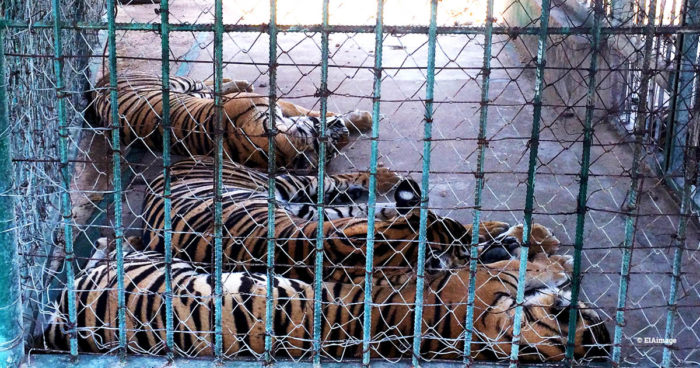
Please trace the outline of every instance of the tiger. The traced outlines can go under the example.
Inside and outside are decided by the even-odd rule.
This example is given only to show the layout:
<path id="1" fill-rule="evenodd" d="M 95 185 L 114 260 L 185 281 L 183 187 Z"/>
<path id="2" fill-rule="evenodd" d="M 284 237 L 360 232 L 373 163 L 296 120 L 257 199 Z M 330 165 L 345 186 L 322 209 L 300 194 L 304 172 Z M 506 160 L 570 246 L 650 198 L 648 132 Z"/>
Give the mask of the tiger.
<path id="1" fill-rule="evenodd" d="M 549 362 L 563 359 L 569 331 L 570 292 L 566 287 L 571 270 L 566 261 L 553 255 L 545 263 L 541 257 L 527 263 L 519 357 L 522 362 Z M 133 354 L 166 354 L 165 301 L 165 265 L 160 252 L 131 252 L 124 257 L 126 348 Z M 510 358 L 517 290 L 519 260 L 505 260 L 477 267 L 476 272 L 471 357 L 478 360 L 501 360 Z M 425 281 L 420 352 L 423 359 L 463 359 L 467 303 L 470 274 L 468 269 L 430 275 Z M 172 305 L 174 325 L 174 354 L 189 357 L 214 355 L 214 292 L 212 275 L 203 268 L 187 261 L 175 258 L 172 262 Z M 227 272 L 222 275 L 222 351 L 225 358 L 249 355 L 260 360 L 265 350 L 266 291 L 267 277 L 261 273 Z M 86 270 L 75 281 L 77 312 L 76 337 L 80 351 L 98 353 L 114 352 L 118 347 L 116 266 L 113 260 L 107 259 Z M 306 282 L 276 275 L 272 281 L 272 355 L 278 358 L 309 358 L 312 354 L 314 286 Z M 354 359 L 362 356 L 364 284 L 324 282 L 321 295 L 322 315 L 320 339 L 322 358 Z M 375 358 L 412 357 L 413 326 L 416 292 L 416 282 L 399 289 L 384 285 L 375 285 L 372 290 L 370 355 Z M 578 301 L 573 356 L 578 360 L 605 360 L 609 355 L 610 335 L 602 320 L 592 307 Z M 69 346 L 67 321 L 68 291 L 64 289 L 49 318 L 43 337 L 44 349 L 67 350 Z"/>
<path id="2" fill-rule="evenodd" d="M 271 131 L 268 125 L 271 115 L 268 97 L 253 93 L 246 81 L 233 81 L 226 79 L 222 87 L 223 151 L 228 159 L 253 167 L 268 168 L 268 135 L 274 135 L 276 165 L 291 170 L 308 171 L 316 167 L 319 157 L 319 139 L 328 139 L 329 144 L 324 161 L 334 157 L 349 141 L 349 126 L 361 132 L 369 130 L 372 124 L 371 113 L 364 111 L 356 111 L 343 115 L 327 112 L 327 138 L 320 137 L 320 113 L 283 100 L 278 100 L 274 110 L 275 126 Z M 214 136 L 217 130 L 217 116 L 213 91 L 210 84 L 185 77 L 169 77 L 170 120 L 172 141 L 172 153 L 188 156 L 197 155 L 213 155 L 216 148 Z M 163 128 L 162 122 L 163 108 L 162 77 L 139 73 L 128 73 L 117 76 L 117 85 L 120 135 L 122 143 L 128 146 L 133 142 L 140 141 L 150 149 L 163 150 Z M 103 125 L 112 126 L 109 74 L 105 74 L 96 84 L 92 94 L 94 115 Z"/>
<path id="3" fill-rule="evenodd" d="M 268 178 L 266 174 L 233 162 L 223 163 L 222 214 L 223 233 L 222 246 L 226 270 L 260 272 L 266 269 L 268 223 Z M 356 172 L 329 176 L 324 181 L 325 203 L 330 203 L 323 209 L 324 219 L 322 226 L 325 279 L 338 281 L 365 277 L 365 253 L 368 231 L 367 204 L 359 200 L 367 194 L 369 173 Z M 206 157 L 182 160 L 172 166 L 170 187 L 173 254 L 190 262 L 210 263 L 214 252 L 214 215 L 213 159 Z M 284 276 L 309 282 L 314 279 L 313 261 L 319 216 L 316 205 L 317 177 L 285 174 L 276 178 L 275 197 L 278 204 L 274 212 L 274 233 L 277 244 L 274 261 L 276 272 Z M 379 205 L 375 213 L 374 234 L 374 265 L 390 273 L 403 273 L 417 264 L 420 214 L 420 189 L 412 179 L 400 178 L 388 169 L 380 168 L 377 174 L 377 190 L 382 193 L 396 186 L 393 204 Z M 456 267 L 467 263 L 470 255 L 469 245 L 472 239 L 472 227 L 428 211 L 426 231 L 427 267 L 429 271 Z M 160 175 L 151 182 L 144 199 L 143 213 L 144 223 L 142 236 L 145 249 L 165 253 L 164 228 L 164 176 Z M 510 225 L 497 221 L 484 221 L 479 228 L 479 237 L 484 242 L 507 230 Z"/>

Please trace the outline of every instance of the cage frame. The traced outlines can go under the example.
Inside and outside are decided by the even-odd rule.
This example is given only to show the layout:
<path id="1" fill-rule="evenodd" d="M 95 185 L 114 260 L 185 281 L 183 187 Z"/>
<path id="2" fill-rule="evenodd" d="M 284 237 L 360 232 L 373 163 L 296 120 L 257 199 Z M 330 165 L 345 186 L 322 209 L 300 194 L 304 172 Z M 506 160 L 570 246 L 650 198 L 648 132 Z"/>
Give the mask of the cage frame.
<path id="1" fill-rule="evenodd" d="M 107 22 L 68 22 L 61 20 L 61 0 L 52 0 L 53 23 L 20 21 L 0 18 L 0 45 L 7 28 L 25 29 L 42 28 L 54 30 L 54 56 L 62 190 L 61 199 L 66 255 L 65 259 L 71 328 L 70 355 L 43 355 L 31 357 L 35 364 L 99 366 L 109 362 L 137 366 L 175 362 L 179 365 L 208 365 L 210 361 L 174 357 L 171 266 L 172 261 L 170 221 L 166 221 L 165 234 L 167 345 L 170 351 L 166 357 L 127 357 L 124 294 L 124 261 L 121 244 L 124 237 L 121 200 L 123 195 L 117 91 L 116 32 L 120 30 L 158 31 L 161 35 L 161 60 L 163 104 L 163 171 L 165 178 L 166 213 L 170 213 L 169 186 L 170 179 L 169 88 L 169 33 L 174 32 L 214 32 L 214 91 L 217 116 L 222 114 L 221 96 L 223 65 L 223 34 L 230 32 L 256 32 L 269 34 L 269 108 L 274 111 L 276 102 L 277 32 L 321 32 L 321 118 L 320 157 L 325 157 L 329 34 L 347 32 L 375 34 L 375 49 L 368 214 L 370 234 L 374 234 L 377 162 L 377 143 L 380 113 L 383 39 L 385 34 L 398 33 L 426 34 L 428 38 L 428 59 L 425 104 L 418 271 L 412 366 L 434 367 L 470 365 L 488 367 L 500 364 L 471 361 L 470 354 L 475 278 L 470 279 L 465 340 L 465 362 L 461 363 L 424 362 L 420 360 L 421 325 L 426 237 L 435 61 L 435 45 L 438 34 L 479 34 L 487 40 L 483 56 L 481 102 L 473 225 L 478 228 L 484 179 L 484 161 L 488 115 L 491 48 L 493 34 L 529 34 L 539 36 L 535 77 L 535 96 L 525 210 L 523 214 L 524 240 L 521 250 L 517 301 L 510 367 L 525 366 L 517 362 L 529 233 L 531 228 L 541 112 L 547 37 L 551 35 L 592 34 L 592 55 L 590 63 L 576 220 L 572 293 L 572 305 L 578 305 L 589 168 L 598 53 L 602 36 L 613 34 L 633 34 L 646 36 L 641 98 L 636 123 L 630 200 L 627 207 L 625 237 L 611 365 L 620 365 L 622 332 L 635 227 L 634 216 L 636 205 L 643 125 L 646 121 L 651 48 L 654 35 L 664 33 L 683 35 L 682 50 L 691 55 L 697 54 L 700 25 L 700 1 L 686 0 L 692 6 L 681 26 L 658 26 L 654 24 L 656 0 L 651 0 L 651 19 L 646 26 L 604 26 L 602 1 L 595 1 L 593 27 L 549 27 L 550 0 L 543 0 L 539 26 L 515 30 L 493 24 L 494 0 L 487 0 L 486 26 L 468 27 L 441 27 L 436 24 L 438 0 L 430 0 L 430 23 L 427 27 L 383 25 L 383 1 L 377 1 L 376 26 L 329 26 L 328 0 L 323 0 L 322 25 L 277 25 L 276 0 L 270 0 L 270 20 L 268 25 L 232 25 L 223 23 L 222 0 L 215 0 L 214 24 L 169 24 L 167 0 L 160 0 L 160 23 L 116 23 L 115 0 L 107 0 Z M 75 331 L 75 279 L 71 216 L 69 156 L 67 138 L 61 30 L 106 30 L 109 57 L 112 134 L 113 196 L 119 291 L 119 356 L 97 357 L 78 353 Z M 15 219 L 11 151 L 4 49 L 0 48 L 0 268 L 11 271 L 0 276 L 0 360 L 14 366 L 24 359 L 17 247 L 14 233 Z M 273 212 L 275 208 L 274 114 L 270 114 L 268 144 L 269 170 L 268 213 L 267 268 L 268 279 L 265 330 L 265 359 L 254 362 L 280 366 L 325 365 L 320 356 L 322 255 L 323 234 L 320 225 L 316 240 L 314 320 L 314 357 L 311 363 L 272 362 L 272 296 L 273 256 L 275 249 Z M 215 361 L 228 367 L 249 366 L 247 361 L 222 361 L 221 301 L 222 293 L 222 188 L 223 137 L 220 125 L 216 133 L 215 176 Z M 680 217 L 674 249 L 671 290 L 668 301 L 665 337 L 672 338 L 687 220 L 694 205 L 690 180 L 697 170 L 697 162 L 690 160 L 690 170 L 682 181 L 664 177 L 680 194 Z M 693 80 L 698 67 L 687 56 L 676 71 L 681 91 L 675 96 L 673 122 L 688 123 Z M 374 236 L 368 235 L 364 299 L 363 366 L 391 364 L 370 360 L 371 283 Z M 677 150 L 686 142 L 674 141 L 670 148 L 674 161 L 666 164 L 666 170 L 672 169 L 684 155 Z M 475 276 L 478 233 L 474 231 L 469 269 Z M 570 335 L 566 349 L 567 365 L 573 364 L 574 335 Z M 318 198 L 319 224 L 323 222 L 323 186 L 319 186 Z M 663 352 L 663 366 L 671 366 L 670 345 Z M 578 313 L 573 307 L 570 314 L 569 330 L 574 329 Z M 318 169 L 319 182 L 325 177 L 325 164 L 320 159 Z M 696 122 L 691 138 L 700 131 Z"/>

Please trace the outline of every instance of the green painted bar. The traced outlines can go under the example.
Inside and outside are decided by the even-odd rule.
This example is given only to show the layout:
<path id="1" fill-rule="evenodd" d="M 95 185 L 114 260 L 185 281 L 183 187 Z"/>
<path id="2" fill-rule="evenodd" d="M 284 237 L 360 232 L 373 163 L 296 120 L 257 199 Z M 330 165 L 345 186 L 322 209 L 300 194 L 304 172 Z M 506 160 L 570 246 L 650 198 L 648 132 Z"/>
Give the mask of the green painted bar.
<path id="1" fill-rule="evenodd" d="M 222 324 L 222 296 L 223 292 L 222 277 L 223 250 L 222 245 L 222 230 L 223 226 L 222 199 L 223 180 L 222 176 L 223 166 L 223 139 L 224 119 L 221 93 L 222 89 L 223 71 L 223 21 L 222 0 L 215 0 L 214 59 L 214 95 L 216 118 L 215 142 L 216 148 L 215 156 L 214 201 L 214 266 L 215 296 L 214 304 L 215 340 L 215 353 L 216 361 L 221 361 L 223 357 L 222 352 L 223 343 Z"/>
<path id="2" fill-rule="evenodd" d="M 117 267 L 117 278 L 118 312 L 117 316 L 119 335 L 119 354 L 123 359 L 126 355 L 127 338 L 126 333 L 124 278 L 124 257 L 122 246 L 124 231 L 122 221 L 122 176 L 120 144 L 120 122 L 118 106 L 116 49 L 115 26 L 116 8 L 113 0 L 107 1 L 108 32 L 107 41 L 108 45 L 110 100 L 112 152 L 112 178 L 113 194 L 115 243 Z"/>
<path id="3" fill-rule="evenodd" d="M 539 142 L 539 135 L 542 107 L 542 103 L 544 84 L 544 71 L 546 60 L 546 55 L 550 8 L 550 0 L 542 0 L 540 23 L 540 32 L 538 36 L 538 45 L 535 74 L 535 80 L 533 104 L 533 120 L 531 133 L 527 183 L 523 225 L 523 240 L 520 250 L 520 259 L 516 301 L 516 308 L 513 320 L 513 334 L 510 359 L 510 368 L 518 367 L 518 360 L 523 309 L 526 270 L 529 248 L 529 237 L 532 224 L 536 170 Z"/>
<path id="4" fill-rule="evenodd" d="M 366 271 L 364 287 L 363 350 L 362 362 L 364 367 L 369 367 L 371 355 L 370 347 L 371 337 L 372 295 L 375 234 L 376 179 L 378 152 L 378 141 L 380 113 L 380 107 L 382 76 L 383 30 L 383 0 L 377 0 L 375 39 L 374 82 L 373 103 L 370 155 L 370 163 L 369 167 L 370 175 L 369 181 L 367 241 L 366 246 Z"/>
<path id="5" fill-rule="evenodd" d="M 424 125 L 423 156 L 419 229 L 419 235 L 416 288 L 415 305 L 413 327 L 413 348 L 412 365 L 420 368 L 420 348 L 422 337 L 422 317 L 424 293 L 424 279 L 427 236 L 427 220 L 429 201 L 429 188 L 430 162 L 433 116 L 433 107 L 435 67 L 435 52 L 437 40 L 437 0 L 431 0 L 430 23 L 428 37 L 428 53 L 426 83 L 426 92 Z"/>
<path id="6" fill-rule="evenodd" d="M 476 287 L 476 275 L 478 256 L 479 231 L 474 231 L 480 227 L 481 202 L 484 183 L 484 165 L 487 142 L 486 141 L 486 131 L 488 115 L 489 95 L 492 49 L 492 41 L 494 17 L 494 0 L 488 0 L 486 12 L 486 30 L 484 34 L 484 51 L 482 73 L 481 105 L 478 144 L 477 171 L 475 175 L 475 186 L 473 219 L 469 269 L 470 273 L 465 330 L 464 360 L 465 364 L 472 364 L 471 345 L 473 338 L 473 331 L 474 306 Z"/>
<path id="7" fill-rule="evenodd" d="M 626 306 L 631 256 L 636 228 L 636 213 L 638 201 L 640 161 L 642 157 L 644 129 L 649 113 L 647 103 L 649 86 L 653 73 L 650 69 L 651 57 L 654 40 L 653 30 L 656 14 L 656 0 L 650 0 L 646 34 L 643 55 L 642 71 L 636 121 L 634 131 L 635 137 L 633 159 L 631 171 L 631 183 L 628 195 L 625 226 L 625 238 L 622 247 L 622 256 L 620 276 L 621 278 L 618 293 L 618 299 L 616 313 L 616 324 L 614 332 L 612 358 L 613 366 L 620 366 L 621 352 L 622 334 L 625 323 L 624 315 Z"/>
<path id="8" fill-rule="evenodd" d="M 681 266 L 683 251 L 686 245 L 686 234 L 687 224 L 690 218 L 692 180 L 697 171 L 697 162 L 692 158 L 686 166 L 686 179 L 685 177 L 681 203 L 679 224 L 674 243 L 674 252 L 672 274 L 672 278 L 670 288 L 664 338 L 668 341 L 673 338 L 674 328 L 674 319 L 677 312 L 677 303 L 678 285 L 680 280 Z M 662 367 L 672 367 L 671 356 L 672 351 L 669 344 L 664 346 Z M 700 131 L 696 126 L 695 141 L 690 146 L 697 150 L 697 135 Z M 688 149 L 687 152 L 694 152 L 694 150 Z"/>
<path id="9" fill-rule="evenodd" d="M 324 30 L 328 27 L 329 15 L 328 7 L 329 5 L 329 0 L 323 0 L 322 13 L 321 54 L 321 80 L 319 94 L 320 92 L 320 121 L 318 155 L 318 185 L 317 198 L 318 228 L 316 236 L 315 272 L 314 285 L 314 304 L 313 311 L 314 315 L 313 326 L 313 345 L 314 351 L 313 358 L 314 366 L 320 366 L 321 344 L 321 334 L 322 304 L 321 304 L 323 273 L 324 216 L 324 198 L 325 166 L 327 135 L 326 136 L 327 119 L 326 115 L 327 111 L 327 98 L 329 93 L 327 87 L 328 69 L 329 47 L 329 34 Z"/>
<path id="10" fill-rule="evenodd" d="M 61 215 L 63 219 L 65 250 L 65 257 L 64 264 L 66 271 L 66 287 L 68 291 L 68 304 L 69 320 L 68 333 L 70 337 L 70 354 L 73 360 L 78 359 L 76 321 L 75 278 L 74 271 L 75 255 L 73 249 L 72 212 L 72 205 L 70 197 L 70 175 L 68 159 L 68 134 L 65 105 L 66 92 L 63 77 L 63 62 L 62 41 L 60 23 L 60 0 L 52 0 L 54 51 L 54 70 L 56 86 L 57 108 L 57 113 L 59 124 L 59 146 L 61 181 Z"/>
<path id="11" fill-rule="evenodd" d="M 679 35 L 677 44 L 679 48 L 676 66 L 679 71 L 674 87 L 673 102 L 673 120 L 669 128 L 672 132 L 667 139 L 667 146 L 666 166 L 669 174 L 677 173 L 682 169 L 684 161 L 684 152 L 686 144 L 686 137 L 691 116 L 690 112 L 693 102 L 694 79 L 696 78 L 697 70 L 698 34 L 691 35 Z M 683 26 L 696 26 L 700 24 L 700 0 L 686 0 L 684 4 L 684 10 Z"/>
<path id="12" fill-rule="evenodd" d="M 172 235 L 171 192 L 171 177 L 170 173 L 171 159 L 170 152 L 171 144 L 170 93 L 169 36 L 169 17 L 168 0 L 160 0 L 161 29 L 161 68 L 163 100 L 161 122 L 163 129 L 163 164 L 164 186 L 164 244 L 165 280 L 166 354 L 169 360 L 173 360 L 174 344 L 174 327 L 172 303 Z"/>
<path id="13" fill-rule="evenodd" d="M 581 164 L 579 190 L 577 200 L 577 211 L 572 280 L 570 305 L 568 331 L 575 331 L 578 315 L 578 306 L 581 278 L 581 260 L 585 220 L 587 212 L 587 201 L 591 146 L 593 133 L 592 122 L 596 96 L 596 81 L 601 34 L 600 35 L 601 19 L 604 15 L 604 7 L 603 0 L 595 0 L 594 8 L 593 29 L 591 45 L 592 49 L 589 69 L 588 88 L 586 99 L 586 110 L 584 122 L 584 131 Z M 575 345 L 575 333 L 569 333 L 567 338 L 566 357 L 573 366 L 573 360 Z"/>
<path id="14" fill-rule="evenodd" d="M 266 288 L 265 349 L 264 360 L 266 365 L 272 365 L 273 306 L 273 292 L 274 262 L 276 242 L 275 237 L 275 223 L 276 199 L 275 195 L 276 189 L 276 182 L 275 178 L 276 172 L 275 138 L 278 133 L 276 126 L 276 95 L 277 83 L 276 79 L 277 75 L 277 42 L 276 15 L 277 13 L 276 0 L 270 0 L 269 47 L 269 81 L 268 98 L 269 104 L 268 127 L 268 210 L 267 224 L 268 226 L 267 241 L 267 258 L 266 271 L 267 279 Z"/>
<path id="15" fill-rule="evenodd" d="M 196 368 L 205 368 L 212 367 L 211 359 L 177 358 L 171 363 L 165 357 L 147 356 L 129 356 L 125 362 L 120 362 L 117 357 L 106 355 L 91 355 L 85 354 L 81 356 L 80 364 L 72 364 L 65 355 L 51 354 L 32 354 L 30 362 L 33 366 L 50 366 L 54 368 L 72 367 L 101 368 L 118 366 L 124 368 L 162 367 L 166 366 Z M 222 361 L 218 367 L 237 368 L 264 367 L 263 362 L 247 359 Z M 341 363 L 326 360 L 322 362 L 324 368 L 359 368 L 363 366 L 359 360 L 349 359 Z M 455 368 L 464 367 L 464 363 L 458 362 L 436 361 L 436 362 L 423 362 L 423 368 Z M 287 360 L 276 363 L 277 368 L 310 368 L 314 367 L 313 363 Z M 396 362 L 380 361 L 371 363 L 373 368 L 393 368 L 399 366 L 406 366 L 410 365 L 410 360 L 403 359 Z M 491 368 L 504 367 L 503 363 L 489 362 L 478 362 L 470 366 L 474 368 Z M 608 367 L 604 364 L 592 362 L 587 367 L 594 368 Z M 531 368 L 542 367 L 542 365 L 524 364 L 520 368 Z"/>
<path id="16" fill-rule="evenodd" d="M 24 348 L 22 308 L 20 285 L 20 260 L 18 254 L 16 236 L 16 216 L 14 198 L 14 189 L 11 141 L 10 137 L 11 133 L 8 103 L 6 67 L 4 51 L 5 43 L 4 39 L 5 29 L 0 26 L 0 269 L 4 270 L 0 275 L 0 360 L 6 367 L 15 367 L 19 366 L 24 356 Z"/>
<path id="17" fill-rule="evenodd" d="M 653 34 L 700 34 L 700 26 L 656 26 Z M 441 26 L 437 28 L 437 34 L 485 34 L 485 27 L 478 26 L 449 27 Z M 429 32 L 429 28 L 424 26 L 390 26 L 384 25 L 384 34 L 425 34 Z M 215 29 L 213 24 L 192 24 L 183 23 L 170 25 L 170 32 L 211 32 Z M 363 26 L 331 25 L 325 30 L 329 33 L 374 33 L 375 26 Z M 62 29 L 75 30 L 85 29 L 102 30 L 109 28 L 107 23 L 95 22 L 61 22 L 60 26 Z M 523 35 L 527 34 L 536 35 L 541 32 L 540 27 L 528 27 L 516 29 L 502 26 L 497 26 L 493 28 L 493 34 L 512 35 Z M 162 26 L 158 23 L 116 23 L 116 30 L 139 31 L 159 31 Z M 277 25 L 276 29 L 280 32 L 300 33 L 321 32 L 321 25 Z M 601 34 L 645 34 L 645 26 L 632 26 L 630 27 L 601 27 Z M 52 24 L 41 22 L 28 22 L 12 20 L 5 20 L 4 25 L 10 28 L 30 29 L 53 28 Z M 547 29 L 549 34 L 571 35 L 576 34 L 592 34 L 592 27 L 552 27 Z M 223 32 L 268 32 L 265 25 L 252 25 L 226 24 Z"/>
<path id="18" fill-rule="evenodd" d="M 676 153 L 684 162 L 678 166 L 684 169 L 683 187 L 681 194 L 681 201 L 679 225 L 674 242 L 674 253 L 672 271 L 672 278 L 669 292 L 665 331 L 666 342 L 673 337 L 675 327 L 674 320 L 677 310 L 677 301 L 683 251 L 686 245 L 686 232 L 692 206 L 692 192 L 698 169 L 698 164 L 696 156 L 700 138 L 700 121 L 696 115 L 694 124 L 690 125 L 690 112 L 693 84 L 691 80 L 695 79 L 696 92 L 694 109 L 696 113 L 700 111 L 700 93 L 697 89 L 700 84 L 700 79 L 693 69 L 697 67 L 698 36 L 684 35 L 680 54 L 682 55 L 679 83 L 681 90 L 676 105 L 676 124 L 687 127 L 673 134 L 682 134 L 682 137 L 674 137 L 675 144 L 683 144 L 684 154 Z M 695 25 L 700 24 L 700 0 L 686 0 L 684 25 Z M 672 351 L 670 345 L 666 345 L 663 352 L 662 367 L 672 367 Z M 686 141 L 685 132 L 690 128 L 690 133 Z"/>

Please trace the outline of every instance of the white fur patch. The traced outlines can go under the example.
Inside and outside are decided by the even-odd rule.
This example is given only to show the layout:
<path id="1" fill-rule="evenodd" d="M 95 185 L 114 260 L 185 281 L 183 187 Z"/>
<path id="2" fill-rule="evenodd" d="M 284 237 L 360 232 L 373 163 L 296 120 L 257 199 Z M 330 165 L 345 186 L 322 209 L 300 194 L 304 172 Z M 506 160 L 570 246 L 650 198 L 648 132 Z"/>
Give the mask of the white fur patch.
<path id="1" fill-rule="evenodd" d="M 223 288 L 224 292 L 234 293 L 237 292 L 242 282 L 242 278 L 244 274 L 240 272 L 234 273 L 224 273 L 222 276 L 222 280 Z"/>
<path id="2" fill-rule="evenodd" d="M 400 191 L 398 194 L 399 197 L 404 200 L 409 200 L 415 198 L 415 194 L 413 192 L 409 191 Z"/>

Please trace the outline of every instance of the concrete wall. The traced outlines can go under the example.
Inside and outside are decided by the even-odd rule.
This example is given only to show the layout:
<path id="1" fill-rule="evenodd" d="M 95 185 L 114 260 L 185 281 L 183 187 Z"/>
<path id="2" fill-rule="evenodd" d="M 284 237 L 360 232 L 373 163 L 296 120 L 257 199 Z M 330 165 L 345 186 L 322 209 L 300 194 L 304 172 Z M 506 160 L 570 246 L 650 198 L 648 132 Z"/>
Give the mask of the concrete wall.
<path id="1" fill-rule="evenodd" d="M 592 39 L 591 34 L 579 35 L 549 35 L 547 42 L 546 64 L 544 76 L 545 85 L 544 96 L 544 104 L 557 107 L 568 108 L 582 120 L 585 115 L 586 96 L 588 85 Z M 602 35 L 598 62 L 598 68 L 594 116 L 595 120 L 604 119 L 617 115 L 622 106 L 625 97 L 624 82 L 626 63 L 641 57 L 641 53 L 634 50 L 640 50 L 641 44 L 636 37 L 614 35 L 608 36 Z M 549 28 L 570 27 L 591 27 L 593 23 L 593 12 L 585 5 L 573 0 L 565 1 L 553 0 L 550 13 Z M 541 14 L 541 0 L 519 0 L 509 5 L 502 15 L 502 22 L 505 26 L 521 28 L 526 27 L 538 27 Z M 538 35 L 519 35 L 513 42 L 517 51 L 528 65 L 534 67 L 536 60 Z"/>

